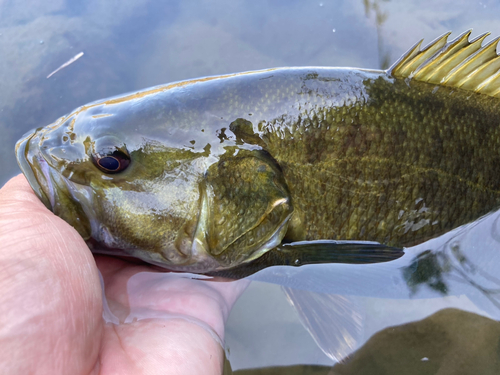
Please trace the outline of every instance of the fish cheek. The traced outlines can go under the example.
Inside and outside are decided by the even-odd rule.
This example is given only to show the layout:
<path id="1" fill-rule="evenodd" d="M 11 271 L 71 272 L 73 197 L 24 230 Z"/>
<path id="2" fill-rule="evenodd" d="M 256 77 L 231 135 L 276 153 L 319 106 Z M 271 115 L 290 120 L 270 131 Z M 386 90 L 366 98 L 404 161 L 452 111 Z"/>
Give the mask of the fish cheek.
<path id="1" fill-rule="evenodd" d="M 209 252 L 223 266 L 230 267 L 256 258 L 266 251 L 280 243 L 286 231 L 287 222 L 293 210 L 290 200 L 289 191 L 280 169 L 269 156 L 259 151 L 240 151 L 236 156 L 225 157 L 209 168 L 206 177 L 206 195 L 208 203 L 207 231 L 206 235 Z"/>
<path id="2" fill-rule="evenodd" d="M 117 186 L 113 188 L 101 189 L 94 188 L 96 195 L 98 211 L 98 219 L 101 224 L 98 236 L 100 241 L 109 248 L 120 249 L 125 253 L 149 261 L 153 260 L 166 265 L 183 264 L 190 261 L 191 238 L 194 234 L 194 228 L 197 221 L 197 210 L 199 202 L 199 189 L 194 189 L 195 183 L 178 184 L 178 190 L 172 185 L 159 181 L 147 189 L 138 187 L 134 190 L 126 190 Z M 178 200 L 174 200 L 171 196 L 178 196 Z"/>

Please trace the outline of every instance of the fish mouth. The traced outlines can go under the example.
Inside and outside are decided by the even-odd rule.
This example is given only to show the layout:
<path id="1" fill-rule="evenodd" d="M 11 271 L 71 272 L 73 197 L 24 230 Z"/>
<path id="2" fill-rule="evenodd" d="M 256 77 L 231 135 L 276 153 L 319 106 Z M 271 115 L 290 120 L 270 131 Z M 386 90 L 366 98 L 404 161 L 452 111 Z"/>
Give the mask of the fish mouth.
<path id="1" fill-rule="evenodd" d="M 34 192 L 49 210 L 53 211 L 54 203 L 54 187 L 50 175 L 50 167 L 41 152 L 39 146 L 43 129 L 42 127 L 33 130 L 25 134 L 16 144 L 16 155 L 18 164 L 28 181 Z"/>

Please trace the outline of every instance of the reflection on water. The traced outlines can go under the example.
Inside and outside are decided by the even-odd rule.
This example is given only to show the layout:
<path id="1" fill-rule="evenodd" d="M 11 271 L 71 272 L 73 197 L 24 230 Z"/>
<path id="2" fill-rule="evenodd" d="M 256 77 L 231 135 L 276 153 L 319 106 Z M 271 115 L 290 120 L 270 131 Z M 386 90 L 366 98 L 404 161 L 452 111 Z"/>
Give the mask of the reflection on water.
<path id="1" fill-rule="evenodd" d="M 410 264 L 402 269 L 403 277 L 407 283 L 412 295 L 417 294 L 420 288 L 427 287 L 440 293 L 444 296 L 449 295 L 452 289 L 457 289 L 455 286 L 460 284 L 474 289 L 477 294 L 485 297 L 496 308 L 500 310 L 500 280 L 496 272 L 492 272 L 481 263 L 486 259 L 490 265 L 498 261 L 500 253 L 500 243 L 494 234 L 498 232 L 498 214 L 493 214 L 477 221 L 459 230 L 459 234 L 446 242 L 439 251 L 426 250 L 418 254 Z M 486 225 L 490 225 L 489 233 L 492 243 L 488 249 L 486 242 L 475 246 L 468 242 L 463 240 L 462 236 L 466 236 L 486 229 Z M 491 257 L 487 258 L 489 252 Z"/>
<path id="2" fill-rule="evenodd" d="M 454 309 L 444 309 L 423 320 L 385 329 L 374 335 L 366 344 L 344 363 L 337 364 L 331 373 L 341 375 L 356 374 L 360 375 L 367 374 L 405 374 L 412 375 L 444 373 L 457 374 L 497 374 L 500 370 L 499 353 L 500 323 L 496 321 L 474 314 Z"/>
<path id="3" fill-rule="evenodd" d="M 443 272 L 446 272 L 449 268 L 444 265 L 441 266 L 438 258 L 442 257 L 441 253 L 434 253 L 430 250 L 426 250 L 418 255 L 412 263 L 408 266 L 403 268 L 403 276 L 407 283 L 412 293 L 416 292 L 419 285 L 424 283 L 432 289 L 440 292 L 444 295 L 446 295 L 448 291 L 448 287 L 443 280 Z"/>
<path id="4" fill-rule="evenodd" d="M 422 320 L 404 325 L 387 328 L 374 335 L 366 344 L 350 357 L 334 366 L 302 365 L 265 368 L 261 369 L 241 370 L 232 372 L 227 363 L 223 374 L 248 375 L 282 374 L 293 375 L 313 374 L 336 375 L 418 375 L 444 373 L 455 374 L 474 374 L 491 375 L 500 373 L 499 353 L 500 349 L 500 323 L 475 314 L 454 309 L 445 309 Z"/>
<path id="5" fill-rule="evenodd" d="M 461 251 L 461 247 L 459 242 L 453 242 L 449 247 L 449 254 L 443 251 L 435 252 L 428 250 L 424 251 L 417 255 L 410 265 L 402 269 L 404 279 L 405 279 L 412 294 L 416 294 L 419 288 L 425 286 L 440 293 L 444 296 L 448 295 L 450 288 L 449 283 L 456 283 L 460 282 L 471 286 L 475 288 L 491 301 L 491 303 L 500 309 L 500 279 L 495 274 L 491 274 L 484 272 L 481 266 L 478 266 Z"/>
<path id="6" fill-rule="evenodd" d="M 15 141 L 29 129 L 45 125 L 83 103 L 153 85 L 182 79 L 278 66 L 317 65 L 373 68 L 386 67 L 421 37 L 429 41 L 450 29 L 457 33 L 469 28 L 500 35 L 498 20 L 500 4 L 492 0 L 479 2 L 440 0 L 386 2 L 376 0 L 237 3 L 228 0 L 214 3 L 207 0 L 155 2 L 151 0 L 123 1 L 118 9 L 107 2 L 43 2 L 31 0 L 24 2 L 0 1 L 0 81 L 0 131 L 1 185 L 11 176 L 18 173 L 13 150 Z M 237 303 L 228 321 L 226 331 L 226 350 L 235 374 L 321 374 L 406 373 L 410 370 L 433 373 L 442 368 L 453 373 L 456 366 L 472 365 L 470 373 L 498 373 L 498 356 L 500 307 L 498 270 L 500 263 L 498 214 L 493 214 L 468 227 L 408 250 L 403 258 L 390 264 L 305 266 L 298 268 L 276 267 L 262 271 L 250 278 L 255 281 Z M 81 51 L 85 53 L 79 60 L 47 79 L 49 74 Z M 149 310 L 129 310 L 116 315 L 139 319 Z M 347 356 L 349 360 L 333 367 L 333 358 Z M 110 300 L 110 311 L 116 312 L 116 306 Z M 272 367 L 260 370 L 244 370 L 256 367 Z"/>
<path id="7" fill-rule="evenodd" d="M 373 11 L 375 17 L 377 36 L 377 43 L 379 59 L 379 69 L 385 69 L 389 68 L 390 64 L 392 63 L 391 58 L 389 51 L 385 50 L 383 38 L 382 26 L 388 18 L 388 14 L 381 8 L 383 7 L 382 3 L 390 1 L 391 0 L 363 0 L 366 16 L 370 17 Z"/>
<path id="8" fill-rule="evenodd" d="M 356 301 L 348 296 L 313 292 L 284 287 L 283 289 L 290 303 L 296 310 L 304 327 L 311 335 L 320 349 L 334 362 L 340 361 L 356 349 L 359 342 L 360 342 L 363 330 L 364 317 L 363 311 L 356 303 Z"/>

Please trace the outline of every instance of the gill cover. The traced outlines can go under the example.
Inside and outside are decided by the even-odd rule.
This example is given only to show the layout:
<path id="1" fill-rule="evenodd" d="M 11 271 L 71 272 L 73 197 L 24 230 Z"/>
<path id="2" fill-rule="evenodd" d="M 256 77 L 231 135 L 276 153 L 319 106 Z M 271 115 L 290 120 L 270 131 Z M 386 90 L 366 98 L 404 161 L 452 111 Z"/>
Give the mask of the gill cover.
<path id="1" fill-rule="evenodd" d="M 224 156 L 208 169 L 204 186 L 204 196 L 205 222 L 201 225 L 205 228 L 207 245 L 210 255 L 217 259 L 222 267 L 228 267 L 253 260 L 268 250 L 278 245 L 284 236 L 293 209 L 290 200 L 290 194 L 279 167 L 273 159 L 266 153 L 262 151 L 253 151 L 239 150 L 235 156 Z"/>

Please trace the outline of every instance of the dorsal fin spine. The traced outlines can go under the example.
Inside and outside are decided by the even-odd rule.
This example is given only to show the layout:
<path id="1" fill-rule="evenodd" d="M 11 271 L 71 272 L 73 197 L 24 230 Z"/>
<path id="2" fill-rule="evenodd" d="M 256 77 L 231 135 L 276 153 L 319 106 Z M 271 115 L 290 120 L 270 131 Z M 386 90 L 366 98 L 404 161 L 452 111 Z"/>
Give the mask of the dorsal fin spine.
<path id="1" fill-rule="evenodd" d="M 470 41 L 471 30 L 463 33 L 448 43 L 449 32 L 441 36 L 428 45 L 424 49 L 420 50 L 421 41 L 414 46 L 386 72 L 394 77 L 409 78 L 413 80 L 431 83 L 473 91 L 492 96 L 500 97 L 500 73 L 500 56 L 495 52 L 500 38 L 495 39 L 482 46 L 482 42 L 490 33 L 485 33 Z"/>
<path id="2" fill-rule="evenodd" d="M 411 48 L 396 61 L 387 71 L 389 74 L 393 71 L 398 69 L 420 52 L 420 47 L 423 41 L 423 39 L 418 42 L 414 44 Z"/>
<path id="3" fill-rule="evenodd" d="M 471 55 L 481 48 L 481 44 L 484 39 L 490 34 L 485 32 L 481 37 L 477 38 L 472 42 L 460 51 L 456 52 L 455 55 L 449 57 L 444 64 L 443 63 L 440 67 L 436 67 L 435 72 L 428 82 L 439 84 L 443 84 L 446 79 L 462 61 L 464 61 Z"/>
<path id="4" fill-rule="evenodd" d="M 500 68 L 500 56 L 495 56 L 494 58 L 480 66 L 473 71 L 466 77 L 461 80 L 458 84 L 461 88 L 466 89 L 473 90 L 477 88 L 479 90 L 493 78 L 495 73 L 497 73 Z M 483 82 L 474 87 L 474 80 Z"/>
<path id="5" fill-rule="evenodd" d="M 488 43 L 486 46 L 482 47 L 460 64 L 459 65 L 453 75 L 445 82 L 452 86 L 456 86 L 460 87 L 459 82 L 466 78 L 470 74 L 477 68 L 483 64 L 488 62 L 496 56 L 496 43 L 499 38 L 496 39 Z"/>
<path id="6" fill-rule="evenodd" d="M 478 86 L 478 91 L 487 95 L 493 96 L 497 96 L 500 92 L 500 71 L 499 71 L 486 81 L 480 88 Z"/>
<path id="7" fill-rule="evenodd" d="M 408 74 L 409 77 L 422 63 L 431 58 L 446 44 L 447 37 L 452 33 L 448 32 L 437 39 L 428 45 L 418 54 L 412 59 L 414 61 L 409 62 L 407 66 L 403 68 L 402 74 Z"/>
<path id="8" fill-rule="evenodd" d="M 471 30 L 467 30 L 451 42 L 444 48 L 442 52 L 438 53 L 433 60 L 433 64 L 437 64 L 436 68 L 432 68 L 432 64 L 428 63 L 423 66 L 419 69 L 419 72 L 415 74 L 421 77 L 421 79 L 426 80 L 431 79 L 440 68 L 444 66 L 449 59 L 449 57 L 453 56 L 458 51 L 469 43 L 467 38 L 470 36 Z"/>

